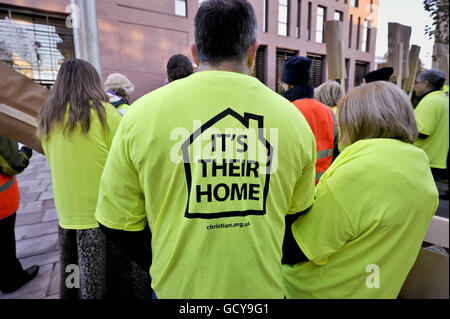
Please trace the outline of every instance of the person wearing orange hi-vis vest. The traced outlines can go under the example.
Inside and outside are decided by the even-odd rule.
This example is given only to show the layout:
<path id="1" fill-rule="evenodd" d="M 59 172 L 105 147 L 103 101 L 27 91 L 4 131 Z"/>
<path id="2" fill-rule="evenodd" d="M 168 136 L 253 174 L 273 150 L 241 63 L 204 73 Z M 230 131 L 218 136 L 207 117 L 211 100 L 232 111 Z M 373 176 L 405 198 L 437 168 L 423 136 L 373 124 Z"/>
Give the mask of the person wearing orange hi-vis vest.
<path id="1" fill-rule="evenodd" d="M 316 140 L 317 153 L 316 164 L 316 177 L 315 184 L 319 182 L 320 178 L 333 161 L 333 154 L 337 141 L 337 127 L 335 114 L 331 108 L 314 99 L 314 90 L 310 83 L 310 70 L 312 60 L 306 57 L 295 56 L 285 61 L 282 77 L 282 85 L 286 90 L 283 96 L 293 103 L 304 116 L 311 128 Z"/>
<path id="2" fill-rule="evenodd" d="M 16 290 L 34 278 L 38 272 L 39 268 L 36 264 L 24 270 L 21 265 L 16 256 L 16 248 L 14 226 L 15 226 L 16 212 L 19 207 L 20 195 L 17 181 L 15 175 L 23 171 L 28 165 L 32 154 L 32 150 L 24 145 L 19 151 L 17 143 L 5 137 L 0 136 L 0 260 L 0 291 L 4 293 L 9 293 Z"/>

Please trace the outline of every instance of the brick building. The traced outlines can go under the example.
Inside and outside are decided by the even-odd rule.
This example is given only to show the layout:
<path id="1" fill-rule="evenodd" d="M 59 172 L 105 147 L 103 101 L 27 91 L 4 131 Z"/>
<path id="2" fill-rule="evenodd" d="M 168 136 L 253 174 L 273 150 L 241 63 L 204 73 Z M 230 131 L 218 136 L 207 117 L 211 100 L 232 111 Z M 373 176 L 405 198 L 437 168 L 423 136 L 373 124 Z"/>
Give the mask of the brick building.
<path id="1" fill-rule="evenodd" d="M 250 0 L 254 7 L 258 20 L 258 39 L 260 43 L 255 71 L 255 76 L 272 89 L 279 90 L 279 80 L 281 76 L 283 61 L 288 57 L 296 54 L 313 58 L 312 81 L 315 87 L 327 79 L 326 54 L 324 30 L 324 20 L 343 20 L 345 30 L 344 45 L 348 79 L 346 86 L 350 88 L 360 84 L 364 75 L 374 68 L 378 0 Z M 189 50 L 190 43 L 194 42 L 194 18 L 200 0 L 96 0 L 102 72 L 103 79 L 113 71 L 126 74 L 135 85 L 137 91 L 131 96 L 133 100 L 148 92 L 161 86 L 166 78 L 165 67 L 171 55 L 181 53 L 191 57 Z M 66 25 L 70 0 L 2 0 L 0 4 L 0 59 L 44 85 L 51 85 L 63 60 L 74 56 L 73 31 Z"/>

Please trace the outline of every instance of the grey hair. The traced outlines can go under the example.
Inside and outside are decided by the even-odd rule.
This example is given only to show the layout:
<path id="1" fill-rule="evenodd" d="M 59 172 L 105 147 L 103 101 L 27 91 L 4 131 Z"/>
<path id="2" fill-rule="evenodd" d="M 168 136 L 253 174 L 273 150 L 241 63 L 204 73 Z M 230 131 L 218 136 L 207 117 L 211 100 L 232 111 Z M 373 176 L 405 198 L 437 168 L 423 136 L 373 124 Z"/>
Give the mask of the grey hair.
<path id="1" fill-rule="evenodd" d="M 441 90 L 444 84 L 446 79 L 445 75 L 442 71 L 433 69 L 432 70 L 428 70 L 421 73 L 417 77 L 419 81 L 424 81 L 428 82 L 429 86 L 433 91 L 440 90 Z"/>
<path id="2" fill-rule="evenodd" d="M 195 42 L 197 58 L 200 63 L 204 62 L 212 65 L 216 65 L 226 60 L 229 60 L 240 63 L 245 60 L 249 47 L 256 42 L 257 36 L 257 21 L 255 13 L 251 4 L 246 0 L 208 0 L 202 2 L 195 17 Z"/>
<path id="3" fill-rule="evenodd" d="M 325 105 L 333 107 L 337 105 L 338 101 L 345 95 L 344 90 L 340 84 L 332 80 L 328 80 L 322 84 L 313 91 L 315 91 L 314 98 Z"/>
<path id="4" fill-rule="evenodd" d="M 384 81 L 377 81 L 353 89 L 343 98 L 338 102 L 339 124 L 341 131 L 341 138 L 342 144 L 346 146 L 363 139 L 380 138 L 388 138 L 397 139 L 412 144 L 416 138 L 418 134 L 417 126 L 411 102 L 405 92 L 392 83 Z"/>

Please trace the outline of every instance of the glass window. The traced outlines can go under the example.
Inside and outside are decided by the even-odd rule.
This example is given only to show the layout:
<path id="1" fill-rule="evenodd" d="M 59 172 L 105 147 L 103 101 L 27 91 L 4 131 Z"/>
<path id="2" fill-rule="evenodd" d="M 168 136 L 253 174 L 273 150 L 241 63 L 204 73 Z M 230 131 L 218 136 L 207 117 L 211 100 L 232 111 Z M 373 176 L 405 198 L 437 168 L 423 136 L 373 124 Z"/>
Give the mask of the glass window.
<path id="1" fill-rule="evenodd" d="M 344 22 L 343 21 L 344 16 L 342 11 L 338 11 L 336 10 L 334 14 L 334 20 L 340 21 Z"/>
<path id="2" fill-rule="evenodd" d="M 371 51 L 370 50 L 370 31 L 371 23 L 369 20 L 365 20 L 363 24 L 362 46 L 362 51 L 367 52 Z"/>
<path id="3" fill-rule="evenodd" d="M 263 32 L 268 32 L 268 0 L 264 0 L 263 7 Z"/>
<path id="4" fill-rule="evenodd" d="M 267 57 L 266 50 L 267 46 L 261 45 L 258 48 L 256 55 L 254 71 L 253 72 L 253 76 L 254 76 L 259 79 L 262 83 L 266 84 L 266 55 Z"/>
<path id="5" fill-rule="evenodd" d="M 284 68 L 284 62 L 290 57 L 298 55 L 298 51 L 283 49 L 277 49 L 276 52 L 276 90 L 279 94 L 283 94 L 283 89 L 281 84 L 282 82 L 281 77 L 282 79 L 282 75 Z"/>
<path id="6" fill-rule="evenodd" d="M 49 87 L 54 84 L 58 72 L 61 64 L 67 59 L 75 57 L 73 38 L 73 31 L 66 26 L 66 15 L 57 16 L 38 13 L 32 13 L 24 12 L 19 9 L 13 9 L 0 6 L 0 61 L 5 63 L 26 76 L 45 86 Z"/>
<path id="7" fill-rule="evenodd" d="M 369 68 L 369 63 L 367 62 L 356 61 L 355 64 L 354 84 L 354 87 L 356 87 L 362 84 L 364 77 L 368 72 Z"/>
<path id="8" fill-rule="evenodd" d="M 324 37 L 324 29 L 326 17 L 326 8 L 321 6 L 318 6 L 317 10 L 316 29 L 316 42 L 323 43 L 325 38 Z"/>
<path id="9" fill-rule="evenodd" d="M 301 22 L 301 0 L 297 0 L 297 20 L 296 33 L 296 37 L 299 38 L 300 38 Z"/>
<path id="10" fill-rule="evenodd" d="M 360 38 L 361 22 L 361 18 L 359 17 L 358 16 L 357 32 L 356 46 L 356 50 L 359 50 L 360 48 Z"/>
<path id="11" fill-rule="evenodd" d="M 353 15 L 350 15 L 349 30 L 349 48 L 351 48 L 352 44 L 352 40 L 353 24 Z"/>
<path id="12" fill-rule="evenodd" d="M 279 7 L 278 30 L 278 34 L 284 36 L 288 36 L 289 34 L 289 14 L 290 10 L 289 5 L 289 0 L 279 0 Z"/>
<path id="13" fill-rule="evenodd" d="M 308 13 L 307 30 L 307 40 L 311 40 L 311 23 L 312 7 L 312 3 L 310 2 L 308 2 Z"/>
<path id="14" fill-rule="evenodd" d="M 183 16 L 185 17 L 187 16 L 186 1 L 187 0 L 175 0 L 175 15 L 179 16 Z"/>
<path id="15" fill-rule="evenodd" d="M 324 82 L 325 69 L 324 66 L 324 56 L 320 55 L 312 54 L 307 54 L 307 57 L 311 59 L 312 60 L 311 67 L 311 79 L 310 84 L 315 88 L 317 87 Z"/>
<path id="16" fill-rule="evenodd" d="M 359 0 L 351 0 L 350 3 L 351 6 L 354 7 L 358 7 L 359 5 Z"/>

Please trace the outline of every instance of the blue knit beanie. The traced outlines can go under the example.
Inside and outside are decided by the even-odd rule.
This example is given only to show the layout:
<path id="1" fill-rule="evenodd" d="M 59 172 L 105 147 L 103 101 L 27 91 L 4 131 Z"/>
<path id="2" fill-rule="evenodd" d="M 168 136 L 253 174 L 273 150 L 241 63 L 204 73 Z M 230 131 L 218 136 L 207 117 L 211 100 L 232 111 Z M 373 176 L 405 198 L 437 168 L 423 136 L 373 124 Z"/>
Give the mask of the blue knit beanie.
<path id="1" fill-rule="evenodd" d="M 309 84 L 310 80 L 310 72 L 312 60 L 310 58 L 298 56 L 294 56 L 285 61 L 284 66 L 282 77 L 282 81 L 287 84 L 294 86 L 304 84 Z"/>

